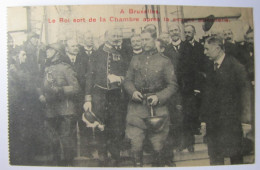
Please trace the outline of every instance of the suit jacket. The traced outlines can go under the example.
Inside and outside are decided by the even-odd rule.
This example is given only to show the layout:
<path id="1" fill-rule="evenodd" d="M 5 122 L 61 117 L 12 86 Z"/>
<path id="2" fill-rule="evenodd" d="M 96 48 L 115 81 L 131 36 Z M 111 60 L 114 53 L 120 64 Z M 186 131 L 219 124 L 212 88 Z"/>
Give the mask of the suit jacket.
<path id="1" fill-rule="evenodd" d="M 84 90 L 85 86 L 86 79 L 86 75 L 88 63 L 88 56 L 85 54 L 86 53 L 82 51 L 76 56 L 76 60 L 73 64 L 70 59 L 67 55 L 65 56 L 63 61 L 71 66 L 74 71 L 76 72 L 78 81 L 82 90 Z"/>
<path id="2" fill-rule="evenodd" d="M 206 82 L 202 102 L 201 111 L 202 117 L 207 124 L 207 134 L 209 139 L 208 141 L 209 155 L 214 154 L 218 152 L 224 156 L 231 156 L 237 154 L 239 151 L 240 153 L 242 138 L 241 115 L 246 111 L 245 106 L 247 98 L 246 97 L 248 90 L 248 80 L 246 76 L 246 72 L 244 66 L 239 63 L 236 59 L 230 56 L 226 55 L 219 69 L 215 72 L 213 68 L 207 71 Z"/>

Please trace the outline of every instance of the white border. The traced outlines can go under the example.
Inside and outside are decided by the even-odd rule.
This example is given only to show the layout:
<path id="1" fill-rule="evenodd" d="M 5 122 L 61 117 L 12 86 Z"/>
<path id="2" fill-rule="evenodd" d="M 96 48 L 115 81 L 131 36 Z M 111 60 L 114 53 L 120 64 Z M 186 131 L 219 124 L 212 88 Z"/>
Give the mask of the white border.
<path id="1" fill-rule="evenodd" d="M 101 4 L 145 4 L 178 5 L 201 6 L 210 6 L 233 7 L 253 7 L 254 9 L 255 52 L 256 56 L 255 60 L 256 66 L 255 65 L 256 77 L 256 85 L 258 85 L 259 73 L 258 67 L 260 58 L 257 56 L 260 52 L 259 46 L 260 44 L 260 38 L 259 34 L 260 26 L 260 21 L 258 17 L 260 17 L 260 0 L 171 0 L 162 0 L 158 1 L 154 0 L 111 0 L 0 0 L 0 54 L 1 58 L 0 63 L 0 169 L 4 170 L 15 169 L 20 169 L 24 170 L 31 169 L 52 169 L 50 170 L 65 169 L 62 167 L 38 167 L 16 166 L 10 166 L 8 162 L 8 125 L 7 102 L 7 58 L 6 45 L 7 39 L 6 30 L 7 26 L 6 22 L 7 16 L 7 12 L 6 8 L 9 6 L 31 6 L 54 5 L 68 5 Z M 180 168 L 178 167 L 174 169 L 204 169 L 208 170 L 215 169 L 228 170 L 232 169 L 237 170 L 241 170 L 248 169 L 253 170 L 260 169 L 260 162 L 258 154 L 259 152 L 259 146 L 257 146 L 259 139 L 259 133 L 256 134 L 256 163 L 252 165 L 229 166 L 207 167 L 200 167 Z M 259 109 L 258 103 L 260 95 L 259 93 L 258 86 L 256 86 L 256 123 L 256 132 L 258 132 L 260 126 L 258 113 Z M 67 170 L 83 169 L 81 168 L 65 168 Z"/>

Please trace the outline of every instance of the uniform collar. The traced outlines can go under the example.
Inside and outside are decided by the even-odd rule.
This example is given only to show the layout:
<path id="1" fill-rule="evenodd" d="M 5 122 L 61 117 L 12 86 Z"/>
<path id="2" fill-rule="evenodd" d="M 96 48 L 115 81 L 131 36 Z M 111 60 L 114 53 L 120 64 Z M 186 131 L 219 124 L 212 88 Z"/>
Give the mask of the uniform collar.
<path id="1" fill-rule="evenodd" d="M 157 49 L 153 49 L 149 51 L 145 51 L 144 54 L 149 55 L 153 55 L 157 53 L 158 53 Z"/>
<path id="2" fill-rule="evenodd" d="M 119 54 L 119 53 L 114 47 L 107 43 L 105 43 L 103 49 L 104 51 L 110 53 Z"/>
<path id="3" fill-rule="evenodd" d="M 135 54 L 139 54 L 143 52 L 142 48 L 138 50 L 133 50 L 134 55 Z"/>
<path id="4" fill-rule="evenodd" d="M 86 51 L 92 51 L 93 49 L 93 47 L 88 47 L 86 46 L 84 47 Z"/>

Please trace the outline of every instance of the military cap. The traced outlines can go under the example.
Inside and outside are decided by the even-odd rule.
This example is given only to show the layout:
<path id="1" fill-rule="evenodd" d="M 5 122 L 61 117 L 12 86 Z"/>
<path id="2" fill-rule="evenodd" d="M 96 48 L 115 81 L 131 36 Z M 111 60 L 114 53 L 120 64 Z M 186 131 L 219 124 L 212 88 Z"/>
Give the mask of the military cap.
<path id="1" fill-rule="evenodd" d="M 52 43 L 54 44 L 49 44 L 46 49 L 52 48 L 53 49 L 60 53 L 63 57 L 64 56 L 67 54 L 65 54 L 65 50 L 64 45 L 63 45 L 60 43 Z"/>

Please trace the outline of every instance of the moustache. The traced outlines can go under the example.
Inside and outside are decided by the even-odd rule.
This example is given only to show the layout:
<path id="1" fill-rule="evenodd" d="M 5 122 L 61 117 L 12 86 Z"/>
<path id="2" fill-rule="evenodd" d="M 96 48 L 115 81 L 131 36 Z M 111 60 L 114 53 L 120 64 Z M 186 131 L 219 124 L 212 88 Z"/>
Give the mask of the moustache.
<path id="1" fill-rule="evenodd" d="M 226 40 L 231 40 L 231 38 L 229 37 L 227 37 Z"/>

